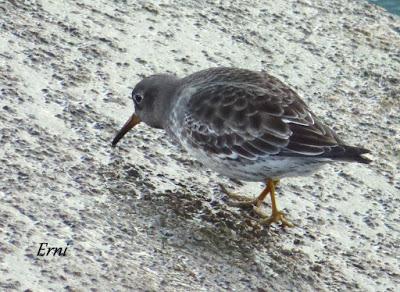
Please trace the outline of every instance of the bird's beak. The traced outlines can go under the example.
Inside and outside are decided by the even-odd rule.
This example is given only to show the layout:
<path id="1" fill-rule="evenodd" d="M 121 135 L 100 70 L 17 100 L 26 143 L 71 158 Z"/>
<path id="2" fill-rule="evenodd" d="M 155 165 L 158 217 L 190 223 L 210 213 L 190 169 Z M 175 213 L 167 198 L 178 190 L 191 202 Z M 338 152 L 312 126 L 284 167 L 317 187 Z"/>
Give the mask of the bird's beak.
<path id="1" fill-rule="evenodd" d="M 112 142 L 112 146 L 115 147 L 116 145 L 123 136 L 131 129 L 139 123 L 140 123 L 140 119 L 137 115 L 133 114 L 132 115 L 128 120 L 117 134 L 113 140 Z"/>

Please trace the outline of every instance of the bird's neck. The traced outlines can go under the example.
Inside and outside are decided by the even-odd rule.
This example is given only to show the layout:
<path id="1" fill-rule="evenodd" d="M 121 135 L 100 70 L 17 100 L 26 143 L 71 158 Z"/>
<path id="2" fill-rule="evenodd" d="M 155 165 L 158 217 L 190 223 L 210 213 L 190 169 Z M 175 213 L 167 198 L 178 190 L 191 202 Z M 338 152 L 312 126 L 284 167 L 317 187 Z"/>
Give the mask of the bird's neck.
<path id="1" fill-rule="evenodd" d="M 163 102 L 155 106 L 159 107 L 157 112 L 161 113 L 159 118 L 157 119 L 161 122 L 159 122 L 159 128 L 164 128 L 164 130 L 167 123 L 166 122 L 169 118 L 174 104 L 175 104 L 176 100 L 175 100 L 178 96 L 178 92 L 181 84 L 181 80 L 175 77 L 168 80 L 168 83 L 164 84 L 162 88 L 163 88 L 162 96 L 163 97 L 158 100 L 163 100 Z"/>

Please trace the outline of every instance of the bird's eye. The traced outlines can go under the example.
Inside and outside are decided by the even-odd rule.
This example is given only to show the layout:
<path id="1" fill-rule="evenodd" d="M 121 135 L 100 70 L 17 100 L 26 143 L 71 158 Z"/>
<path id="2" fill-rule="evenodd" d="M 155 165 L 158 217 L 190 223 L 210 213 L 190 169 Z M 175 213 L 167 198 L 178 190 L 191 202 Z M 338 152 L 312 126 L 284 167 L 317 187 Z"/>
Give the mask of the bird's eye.
<path id="1" fill-rule="evenodd" d="M 143 100 L 143 96 L 139 94 L 135 93 L 132 93 L 132 98 L 134 101 L 135 102 L 138 104 Z"/>

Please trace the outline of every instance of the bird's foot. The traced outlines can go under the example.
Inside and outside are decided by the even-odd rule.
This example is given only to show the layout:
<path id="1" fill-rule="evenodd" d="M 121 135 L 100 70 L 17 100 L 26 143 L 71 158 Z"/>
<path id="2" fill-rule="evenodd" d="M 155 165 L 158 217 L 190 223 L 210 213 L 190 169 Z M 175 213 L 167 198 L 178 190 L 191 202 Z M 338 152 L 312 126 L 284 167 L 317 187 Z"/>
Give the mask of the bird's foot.
<path id="1" fill-rule="evenodd" d="M 230 205 L 236 207 L 254 207 L 256 206 L 258 202 L 257 198 L 253 199 L 248 198 L 248 197 L 231 192 L 225 188 L 222 184 L 219 184 L 220 187 L 223 193 L 224 193 L 230 198 L 234 200 L 232 202 L 232 200 L 227 203 Z"/>
<path id="2" fill-rule="evenodd" d="M 294 227 L 295 225 L 287 220 L 285 217 L 285 215 L 282 211 L 274 210 L 273 209 L 272 215 L 269 216 L 262 211 L 261 210 L 257 210 L 255 209 L 260 209 L 256 207 L 254 208 L 255 210 L 254 211 L 262 217 L 261 224 L 271 225 L 273 223 L 277 223 L 281 225 L 283 227 Z"/>
<path id="3" fill-rule="evenodd" d="M 255 213 L 259 215 L 262 219 L 261 224 L 271 225 L 273 223 L 279 223 L 283 227 L 294 227 L 294 224 L 290 223 L 285 217 L 284 212 L 278 211 L 275 196 L 275 187 L 278 182 L 277 180 L 269 180 L 266 187 L 258 197 L 253 199 L 233 193 L 229 191 L 221 184 L 220 185 L 221 190 L 232 199 L 236 201 L 229 201 L 229 205 L 239 207 L 252 207 Z M 269 194 L 271 195 L 272 209 L 272 215 L 269 215 L 264 212 L 261 207 L 263 202 L 265 198 Z"/>

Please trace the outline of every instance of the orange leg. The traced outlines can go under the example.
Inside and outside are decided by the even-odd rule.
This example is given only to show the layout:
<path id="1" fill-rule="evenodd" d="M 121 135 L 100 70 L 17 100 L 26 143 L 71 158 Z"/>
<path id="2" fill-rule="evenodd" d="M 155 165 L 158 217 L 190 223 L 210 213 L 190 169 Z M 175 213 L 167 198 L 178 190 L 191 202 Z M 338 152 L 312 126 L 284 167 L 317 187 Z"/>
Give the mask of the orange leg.
<path id="1" fill-rule="evenodd" d="M 261 216 L 265 218 L 261 222 L 265 224 L 269 225 L 273 223 L 278 223 L 280 222 L 283 227 L 294 227 L 294 225 L 288 221 L 287 221 L 283 212 L 278 210 L 276 202 L 275 193 L 275 188 L 279 181 L 275 181 L 270 179 L 267 181 L 267 185 L 270 191 L 272 208 L 272 213 L 270 217 Z"/>
<path id="2" fill-rule="evenodd" d="M 270 189 L 267 185 L 258 197 L 254 199 L 251 199 L 245 196 L 239 195 L 235 193 L 228 191 L 221 183 L 220 186 L 223 192 L 228 195 L 231 199 L 234 199 L 234 201 L 230 201 L 229 204 L 233 206 L 240 207 L 251 207 L 255 206 L 260 207 L 262 204 L 266 196 L 270 193 Z"/>
<path id="3" fill-rule="evenodd" d="M 266 186 L 264 189 L 256 199 L 251 199 L 232 193 L 227 190 L 221 184 L 220 186 L 223 192 L 224 192 L 231 198 L 235 199 L 235 201 L 229 203 L 232 205 L 240 207 L 252 206 L 254 211 L 261 217 L 263 218 L 261 222 L 265 224 L 269 225 L 273 223 L 278 223 L 280 222 L 282 226 L 293 227 L 294 225 L 287 221 L 283 213 L 277 209 L 275 194 L 275 189 L 280 180 L 268 179 Z M 262 204 L 269 193 L 271 196 L 272 213 L 269 217 L 261 208 Z"/>

